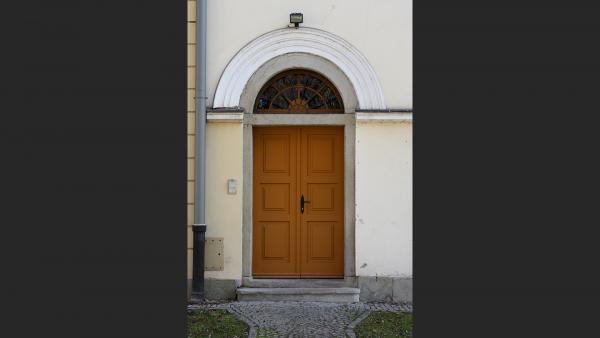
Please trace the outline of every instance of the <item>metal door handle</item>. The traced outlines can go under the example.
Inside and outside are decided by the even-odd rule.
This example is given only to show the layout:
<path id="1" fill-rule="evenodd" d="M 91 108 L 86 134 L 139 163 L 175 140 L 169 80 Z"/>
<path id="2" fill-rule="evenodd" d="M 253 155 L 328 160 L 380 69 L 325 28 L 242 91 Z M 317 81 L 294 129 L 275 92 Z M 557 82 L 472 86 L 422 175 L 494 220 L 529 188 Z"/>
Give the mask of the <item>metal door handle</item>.
<path id="1" fill-rule="evenodd" d="M 304 199 L 303 193 L 301 196 L 300 203 L 300 209 L 301 213 L 304 213 L 304 204 L 306 203 L 310 203 L 310 201 Z"/>

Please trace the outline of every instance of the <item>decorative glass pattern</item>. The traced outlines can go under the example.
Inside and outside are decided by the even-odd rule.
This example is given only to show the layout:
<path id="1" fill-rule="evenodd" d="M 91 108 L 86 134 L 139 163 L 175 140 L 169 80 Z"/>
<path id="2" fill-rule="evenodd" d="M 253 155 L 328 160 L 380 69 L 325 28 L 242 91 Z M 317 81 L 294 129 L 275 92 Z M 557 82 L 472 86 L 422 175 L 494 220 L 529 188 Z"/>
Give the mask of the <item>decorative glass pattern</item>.
<path id="1" fill-rule="evenodd" d="M 304 69 L 295 69 L 282 72 L 275 76 L 264 85 L 256 99 L 254 113 L 344 113 L 342 98 L 337 90 L 331 82 L 324 77 L 312 71 Z"/>

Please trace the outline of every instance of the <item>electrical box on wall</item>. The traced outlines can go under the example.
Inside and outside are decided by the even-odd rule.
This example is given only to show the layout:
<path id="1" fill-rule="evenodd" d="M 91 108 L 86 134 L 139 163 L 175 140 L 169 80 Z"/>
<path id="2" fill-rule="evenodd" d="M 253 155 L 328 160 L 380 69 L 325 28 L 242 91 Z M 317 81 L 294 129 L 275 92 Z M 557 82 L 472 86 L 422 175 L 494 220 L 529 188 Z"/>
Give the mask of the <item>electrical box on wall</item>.
<path id="1" fill-rule="evenodd" d="M 234 179 L 229 179 L 227 182 L 228 194 L 236 194 L 237 192 L 237 181 Z"/>
<path id="2" fill-rule="evenodd" d="M 224 271 L 224 250 L 223 238 L 205 238 L 205 260 L 204 271 Z"/>

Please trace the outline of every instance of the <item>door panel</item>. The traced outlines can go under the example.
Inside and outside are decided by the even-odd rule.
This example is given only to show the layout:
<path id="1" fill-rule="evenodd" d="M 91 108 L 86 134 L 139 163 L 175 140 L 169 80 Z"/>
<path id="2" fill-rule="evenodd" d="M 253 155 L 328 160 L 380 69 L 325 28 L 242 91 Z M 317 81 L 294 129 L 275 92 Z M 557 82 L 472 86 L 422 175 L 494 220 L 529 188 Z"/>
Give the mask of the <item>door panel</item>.
<path id="1" fill-rule="evenodd" d="M 253 276 L 258 278 L 262 277 L 307 278 L 343 278 L 344 232 L 344 195 L 343 186 L 344 170 L 343 127 L 255 127 L 253 133 L 254 164 L 253 171 Z M 303 195 L 305 200 L 304 213 L 300 209 L 300 200 Z"/>
<path id="2" fill-rule="evenodd" d="M 307 252 L 309 260 L 330 260 L 335 258 L 335 222 L 307 222 L 308 240 L 307 246 L 308 250 Z"/>
<path id="3" fill-rule="evenodd" d="M 295 195 L 297 195 L 297 158 L 298 132 L 297 128 L 254 128 L 253 143 L 254 152 L 253 181 L 253 275 L 266 277 L 273 276 L 299 277 L 299 272 L 297 261 L 298 226 Z"/>
<path id="4" fill-rule="evenodd" d="M 303 127 L 301 131 L 301 160 L 300 189 L 309 202 L 306 206 L 300 222 L 301 236 L 300 246 L 301 250 L 300 268 L 303 277 L 343 277 L 344 245 L 344 195 L 343 186 L 344 170 L 343 127 Z"/>
<path id="5" fill-rule="evenodd" d="M 281 260 L 290 261 L 290 246 L 291 222 L 272 222 L 264 221 L 260 223 L 262 232 L 263 246 L 262 258 L 266 260 Z"/>

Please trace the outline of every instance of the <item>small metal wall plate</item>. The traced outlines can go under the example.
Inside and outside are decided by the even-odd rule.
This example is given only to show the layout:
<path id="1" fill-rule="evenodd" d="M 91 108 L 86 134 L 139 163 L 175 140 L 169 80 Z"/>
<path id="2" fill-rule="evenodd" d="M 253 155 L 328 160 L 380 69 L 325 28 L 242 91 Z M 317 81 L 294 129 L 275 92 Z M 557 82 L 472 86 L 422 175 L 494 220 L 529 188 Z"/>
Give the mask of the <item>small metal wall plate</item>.
<path id="1" fill-rule="evenodd" d="M 218 238 L 206 237 L 205 240 L 205 264 L 204 271 L 224 271 L 224 238 Z"/>

